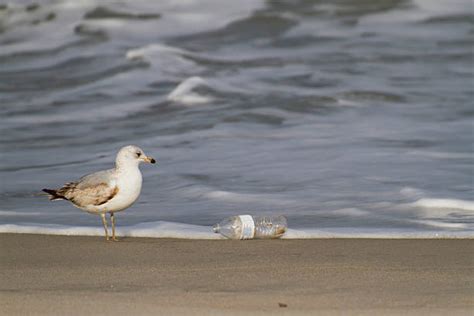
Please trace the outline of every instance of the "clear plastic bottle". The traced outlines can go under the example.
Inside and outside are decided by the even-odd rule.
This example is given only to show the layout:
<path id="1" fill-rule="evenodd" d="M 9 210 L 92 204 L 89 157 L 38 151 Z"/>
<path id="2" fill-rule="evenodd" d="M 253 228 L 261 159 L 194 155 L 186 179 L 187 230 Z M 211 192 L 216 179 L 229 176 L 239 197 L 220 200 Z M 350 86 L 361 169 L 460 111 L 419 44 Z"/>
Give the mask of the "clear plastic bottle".
<path id="1" fill-rule="evenodd" d="M 281 237 L 287 231 L 287 219 L 283 216 L 262 216 L 257 217 L 249 215 L 241 215 L 237 216 L 233 216 L 225 219 L 213 226 L 214 233 L 219 233 L 230 239 L 268 239 Z"/>

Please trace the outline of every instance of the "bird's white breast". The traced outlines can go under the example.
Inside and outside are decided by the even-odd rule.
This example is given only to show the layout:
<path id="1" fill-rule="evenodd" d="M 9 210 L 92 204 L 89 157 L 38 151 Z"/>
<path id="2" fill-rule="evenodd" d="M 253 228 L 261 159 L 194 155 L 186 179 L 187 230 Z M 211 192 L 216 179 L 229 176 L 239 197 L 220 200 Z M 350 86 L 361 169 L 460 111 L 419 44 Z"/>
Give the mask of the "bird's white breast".
<path id="1" fill-rule="evenodd" d="M 101 206 L 101 211 L 114 212 L 121 211 L 131 206 L 138 198 L 140 194 L 142 185 L 142 175 L 138 167 L 133 168 L 128 168 L 124 170 L 118 170 L 116 179 L 114 184 L 118 186 L 118 193 L 108 202 Z"/>

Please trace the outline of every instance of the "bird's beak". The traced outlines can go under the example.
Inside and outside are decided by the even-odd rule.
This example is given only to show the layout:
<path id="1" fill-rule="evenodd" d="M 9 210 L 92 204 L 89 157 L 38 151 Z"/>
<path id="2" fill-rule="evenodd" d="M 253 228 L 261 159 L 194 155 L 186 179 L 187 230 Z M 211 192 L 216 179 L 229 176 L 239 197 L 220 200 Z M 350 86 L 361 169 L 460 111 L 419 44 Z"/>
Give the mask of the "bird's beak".
<path id="1" fill-rule="evenodd" d="M 143 162 L 144 161 L 148 163 L 155 164 L 156 162 L 156 160 L 154 158 L 147 156 L 143 158 Z"/>

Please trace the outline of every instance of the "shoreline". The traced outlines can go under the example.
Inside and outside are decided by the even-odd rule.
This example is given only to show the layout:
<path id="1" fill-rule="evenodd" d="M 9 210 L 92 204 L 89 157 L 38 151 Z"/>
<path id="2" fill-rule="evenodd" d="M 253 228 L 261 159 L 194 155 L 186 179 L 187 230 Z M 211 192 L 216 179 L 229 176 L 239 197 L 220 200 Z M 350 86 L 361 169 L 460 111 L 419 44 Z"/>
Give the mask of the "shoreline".
<path id="1" fill-rule="evenodd" d="M 470 230 L 443 231 L 435 230 L 418 231 L 391 229 L 373 229 L 319 228 L 289 228 L 281 239 L 357 239 L 432 239 L 436 240 L 449 239 L 474 239 L 474 232 Z M 161 221 L 149 222 L 126 226 L 118 226 L 117 233 L 118 237 L 149 238 L 168 238 L 202 240 L 223 240 L 227 238 L 213 232 L 211 227 L 191 224 Z M 98 226 L 70 226 L 55 224 L 0 224 L 0 234 L 30 234 L 62 236 L 104 236 L 103 228 Z"/>
<path id="2" fill-rule="evenodd" d="M 439 314 L 468 315 L 474 308 L 474 241 L 469 239 L 297 239 L 240 241 L 125 237 L 118 243 L 106 242 L 100 237 L 60 236 L 25 234 L 0 234 L 0 261 L 1 289 L 0 304 L 7 315 L 82 315 L 88 313 L 110 315 L 194 315 L 198 314 L 217 315 L 311 315 L 315 313 L 331 315 L 344 313 L 357 314 Z"/>

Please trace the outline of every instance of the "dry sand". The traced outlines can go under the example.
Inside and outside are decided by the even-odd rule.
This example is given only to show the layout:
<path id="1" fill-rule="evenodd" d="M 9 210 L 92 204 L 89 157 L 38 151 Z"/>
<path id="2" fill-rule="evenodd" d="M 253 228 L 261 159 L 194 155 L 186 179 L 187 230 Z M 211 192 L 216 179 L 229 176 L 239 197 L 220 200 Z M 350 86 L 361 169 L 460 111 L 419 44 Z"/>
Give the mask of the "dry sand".
<path id="1" fill-rule="evenodd" d="M 5 315 L 277 315 L 449 315 L 471 315 L 474 310 L 474 240 L 377 240 L 355 239 L 244 241 L 221 241 L 127 238 L 118 243 L 106 242 L 100 237 L 75 237 L 13 234 L 0 234 L 0 314 Z"/>

